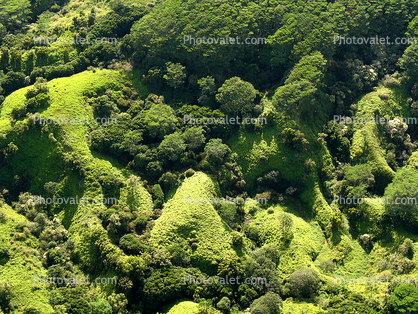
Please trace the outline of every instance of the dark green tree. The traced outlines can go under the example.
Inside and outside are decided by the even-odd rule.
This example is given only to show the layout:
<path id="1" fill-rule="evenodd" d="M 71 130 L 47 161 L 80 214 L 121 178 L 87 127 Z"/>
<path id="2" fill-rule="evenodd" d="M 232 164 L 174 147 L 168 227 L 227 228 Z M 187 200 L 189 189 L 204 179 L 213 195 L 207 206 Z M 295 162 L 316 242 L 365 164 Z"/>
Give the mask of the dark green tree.
<path id="1" fill-rule="evenodd" d="M 223 144 L 221 139 L 210 139 L 208 143 L 206 145 L 204 151 L 205 157 L 207 160 L 215 165 L 220 165 L 223 161 L 225 157 L 229 154 L 231 150 L 230 149 L 226 144 Z"/>
<path id="2" fill-rule="evenodd" d="M 407 313 L 409 314 L 418 313 L 418 289 L 415 285 L 411 284 L 402 284 L 397 286 L 391 295 L 389 300 L 387 304 L 389 309 L 390 309 L 390 313 Z"/>
<path id="3" fill-rule="evenodd" d="M 282 306 L 282 300 L 278 294 L 270 292 L 268 292 L 268 293 L 261 297 L 255 300 L 251 305 L 251 313 L 256 314 L 279 314 L 283 311 L 281 310 Z"/>
<path id="4" fill-rule="evenodd" d="M 184 84 L 186 78 L 185 67 L 180 64 L 181 63 L 175 63 L 170 62 L 166 63 L 166 73 L 163 77 L 167 82 L 168 85 L 175 88 L 178 88 Z"/>
<path id="5" fill-rule="evenodd" d="M 289 281 L 292 295 L 303 298 L 309 298 L 313 296 L 318 290 L 320 286 L 320 279 L 318 273 L 314 270 L 310 268 L 304 268 L 306 269 L 297 270 L 290 276 Z"/>
<path id="6" fill-rule="evenodd" d="M 224 113 L 231 114 L 243 114 L 251 110 L 254 106 L 254 101 L 257 95 L 257 92 L 251 83 L 243 81 L 240 77 L 234 77 L 233 78 L 226 80 L 222 86 L 218 89 L 218 93 L 216 95 L 216 99 L 221 105 L 221 109 Z"/>

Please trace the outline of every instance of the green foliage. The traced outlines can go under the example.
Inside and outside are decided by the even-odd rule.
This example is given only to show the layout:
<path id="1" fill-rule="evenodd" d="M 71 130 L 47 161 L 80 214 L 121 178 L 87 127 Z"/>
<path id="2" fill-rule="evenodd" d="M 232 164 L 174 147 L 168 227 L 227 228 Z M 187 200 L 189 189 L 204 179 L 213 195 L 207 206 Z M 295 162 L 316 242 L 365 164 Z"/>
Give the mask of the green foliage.
<path id="1" fill-rule="evenodd" d="M 127 309 L 128 301 L 125 295 L 121 293 L 117 294 L 116 293 L 112 293 L 108 298 L 108 302 L 110 305 L 112 309 L 113 314 L 126 314 L 128 313 Z"/>
<path id="2" fill-rule="evenodd" d="M 8 31 L 18 30 L 22 25 L 26 23 L 31 14 L 31 5 L 30 1 L 14 1 L 13 2 L 7 1 L 2 1 L 0 4 L 0 23 L 6 27 Z"/>
<path id="3" fill-rule="evenodd" d="M 164 202 L 164 193 L 159 184 L 155 184 L 153 187 L 151 192 L 153 197 L 154 203 L 156 208 L 162 208 L 162 206 Z"/>
<path id="4" fill-rule="evenodd" d="M 412 2 L 355 3 L 327 2 L 197 1 L 172 0 L 151 2 L 64 2 L 14 0 L 0 2 L 0 92 L 8 97 L 0 96 L 0 189 L 6 200 L 0 199 L 0 280 L 16 284 L 3 312 L 52 313 L 51 303 L 56 313 L 98 313 L 157 312 L 164 304 L 184 298 L 213 300 L 203 306 L 189 305 L 190 312 L 216 313 L 212 303 L 225 312 L 251 307 L 253 313 L 279 312 L 280 279 L 318 262 L 324 273 L 365 274 L 368 254 L 347 231 L 370 230 L 368 245 L 376 245 L 385 232 L 402 242 L 404 229 L 416 228 L 416 204 L 384 207 L 402 222 L 393 229 L 382 205 L 349 209 L 358 216 L 348 224 L 344 214 L 329 207 L 321 191 L 357 196 L 382 195 L 397 170 L 396 178 L 386 189 L 385 196 L 415 198 L 416 185 L 414 151 L 417 131 L 393 120 L 385 126 L 355 125 L 332 123 L 321 129 L 332 114 L 368 117 L 376 114 L 397 117 L 415 115 L 417 90 L 414 86 L 417 48 L 398 45 L 334 45 L 333 36 L 416 36 L 418 6 Z M 327 286 L 314 301 L 331 313 L 373 313 L 383 309 L 363 296 L 375 293 L 368 287 L 359 295 Z M 81 272 L 121 277 L 119 287 L 60 288 L 32 287 L 33 275 L 72 276 Z M 269 119 L 269 127 L 239 128 L 221 124 L 197 126 L 181 125 L 180 116 L 225 117 L 224 113 L 191 103 L 216 108 L 215 98 L 227 114 L 261 114 Z M 415 260 L 413 242 L 408 239 L 395 252 L 387 242 L 389 253 L 371 262 L 371 272 L 384 271 L 402 275 L 414 270 Z M 240 274 L 267 279 L 267 284 L 235 287 L 184 286 L 184 275 L 205 276 L 190 264 L 209 274 Z M 44 206 L 34 203 L 34 193 L 47 196 L 116 196 L 119 205 L 108 209 L 102 205 Z M 33 35 L 109 37 L 118 38 L 118 45 L 33 45 Z M 201 204 L 198 199 L 226 195 L 252 196 L 255 183 L 272 205 L 268 207 Z M 32 121 L 35 110 L 45 117 L 116 117 L 118 122 L 110 125 L 57 125 L 40 127 Z M 184 37 L 270 37 L 267 45 L 194 45 Z M 321 312 L 314 304 L 287 299 L 286 312 Z M 168 99 L 141 92 L 142 101 L 133 87 L 142 82 Z M 90 65 L 119 69 L 119 72 L 96 68 L 74 75 Z M 376 86 L 382 77 L 382 85 L 356 103 L 355 99 Z M 262 91 L 261 105 L 253 104 L 258 93 L 253 86 Z M 146 180 L 143 187 L 131 172 L 136 171 Z M 392 75 L 403 52 L 399 64 L 405 73 Z M 197 169 L 213 173 L 215 182 Z M 297 187 L 299 197 L 290 196 Z M 96 299 L 110 294 L 109 300 Z M 62 75 L 68 77 L 46 82 Z M 405 84 L 403 76 L 413 79 Z M 13 203 L 14 210 L 3 205 Z M 315 279 L 309 288 L 317 288 Z"/>
<path id="5" fill-rule="evenodd" d="M 290 147 L 298 149 L 306 149 L 309 144 L 309 142 L 306 138 L 304 133 L 299 130 L 297 130 L 290 128 L 286 128 L 281 132 L 281 136 L 283 137 L 283 144 L 284 144 Z"/>
<path id="6" fill-rule="evenodd" d="M 230 311 L 231 304 L 230 300 L 226 297 L 223 297 L 216 305 L 216 307 L 224 313 L 229 313 Z"/>
<path id="7" fill-rule="evenodd" d="M 402 284 L 395 288 L 388 301 L 388 306 L 392 314 L 393 313 L 413 313 L 418 311 L 418 289 L 412 284 Z"/>
<path id="8" fill-rule="evenodd" d="M 196 127 L 191 127 L 187 129 L 186 130 L 182 135 L 182 137 L 185 143 L 188 150 L 196 150 L 202 146 L 205 142 L 206 138 L 205 139 L 204 131 L 202 127 Z"/>
<path id="9" fill-rule="evenodd" d="M 89 304 L 89 300 L 85 293 L 81 287 L 74 288 L 59 288 L 51 291 L 51 296 L 50 301 L 51 305 L 55 308 L 61 307 L 66 309 L 64 310 L 69 314 L 75 314 L 83 312 L 84 313 L 90 313 L 91 309 Z"/>
<path id="10" fill-rule="evenodd" d="M 163 174 L 158 181 L 159 183 L 165 191 L 167 191 L 177 186 L 179 182 L 178 177 L 179 176 L 174 173 L 170 172 L 167 172 Z"/>
<path id="11" fill-rule="evenodd" d="M 8 283 L 4 282 L 0 282 L 0 309 L 7 313 L 11 310 L 10 306 L 11 304 L 10 303 L 12 299 L 13 295 L 12 288 L 13 286 Z"/>
<path id="12" fill-rule="evenodd" d="M 310 298 L 319 291 L 320 283 L 320 279 L 318 273 L 314 270 L 309 268 L 305 268 L 297 271 L 292 274 L 289 279 L 290 286 L 291 288 L 291 292 L 294 296 L 299 297 Z"/>
<path id="13" fill-rule="evenodd" d="M 149 162 L 146 167 L 147 174 L 152 178 L 156 178 L 160 176 L 162 174 L 163 170 L 162 162 L 158 161 L 151 161 L 153 162 Z"/>
<path id="14" fill-rule="evenodd" d="M 195 44 L 188 42 L 185 36 L 190 36 L 194 38 L 202 37 L 234 37 L 239 36 L 241 42 L 248 37 L 252 37 L 256 34 L 263 34 L 262 37 L 266 37 L 274 31 L 275 20 L 280 20 L 280 13 L 274 9 L 275 5 L 265 7 L 261 2 L 257 1 L 251 4 L 251 9 L 247 8 L 247 3 L 240 1 L 228 3 L 208 1 L 206 0 L 197 2 L 193 1 L 182 2 L 177 0 L 171 0 L 160 4 L 151 12 L 132 26 L 132 37 L 137 49 L 150 55 L 169 60 L 175 60 L 186 66 L 188 70 L 193 70 L 198 77 L 206 76 L 215 73 L 227 73 L 229 68 L 235 70 L 232 64 L 245 61 L 245 56 L 252 57 L 255 47 L 261 51 L 259 55 L 262 59 L 262 63 L 268 63 L 270 50 L 263 40 L 256 45 L 222 44 L 213 45 Z M 253 65 L 254 70 L 250 73 L 245 73 L 250 79 L 255 79 L 258 67 Z M 157 65 L 156 59 L 152 65 Z"/>
<path id="15" fill-rule="evenodd" d="M 143 125 L 148 132 L 149 136 L 153 138 L 158 138 L 162 139 L 166 135 L 173 133 L 175 131 L 178 121 L 175 115 L 174 111 L 170 106 L 163 104 L 153 104 L 149 109 L 143 112 L 139 116 L 141 125 Z"/>
<path id="16" fill-rule="evenodd" d="M 251 305 L 251 313 L 258 314 L 279 314 L 283 312 L 281 310 L 282 306 L 282 300 L 279 295 L 271 292 L 268 292 L 268 293 L 261 297 L 255 300 Z"/>
<path id="17" fill-rule="evenodd" d="M 399 246 L 398 250 L 400 254 L 411 259 L 413 259 L 412 258 L 414 254 L 414 247 L 412 239 L 406 238 L 403 243 L 403 244 Z"/>
<path id="18" fill-rule="evenodd" d="M 179 159 L 181 155 L 186 149 L 186 145 L 180 132 L 176 132 L 165 136 L 158 148 L 159 153 L 162 158 L 169 161 L 175 161 Z"/>
<path id="19" fill-rule="evenodd" d="M 340 161 L 344 162 L 348 162 L 350 158 L 350 142 L 349 138 L 353 135 L 353 131 L 349 124 L 347 125 L 333 121 L 329 121 L 326 126 L 324 131 L 327 135 L 325 139 L 328 144 L 329 149 L 333 152 L 331 153 L 336 156 Z"/>
<path id="20" fill-rule="evenodd" d="M 91 308 L 92 309 L 91 314 L 112 314 L 112 308 L 109 303 L 105 300 L 103 299 L 99 299 L 95 302 L 91 302 L 90 304 Z"/>
<path id="21" fill-rule="evenodd" d="M 232 244 L 235 246 L 239 247 L 243 247 L 244 245 L 244 238 L 242 234 L 236 231 L 235 231 L 231 233 L 232 239 Z"/>
<path id="22" fill-rule="evenodd" d="M 42 314 L 42 310 L 38 308 L 31 306 L 29 306 L 25 308 L 24 313 L 25 314 Z"/>
<path id="23" fill-rule="evenodd" d="M 185 175 L 186 177 L 190 177 L 194 175 L 195 171 L 192 169 L 188 169 L 187 171 L 186 169 Z"/>
<path id="24" fill-rule="evenodd" d="M 245 287 L 242 288 L 245 298 L 244 303 L 250 303 L 256 298 L 257 294 L 259 295 L 269 291 L 279 293 L 280 291 L 281 281 L 277 269 L 281 254 L 277 245 L 269 244 L 253 251 L 250 258 L 247 258 L 243 264 L 246 277 L 259 278 L 265 278 L 266 281 L 258 284 Z"/>
<path id="25" fill-rule="evenodd" d="M 166 69 L 167 73 L 163 77 L 167 82 L 168 85 L 174 88 L 178 88 L 183 84 L 184 84 L 186 78 L 185 67 L 178 63 L 175 63 L 169 62 L 167 63 L 166 64 Z"/>
<path id="26" fill-rule="evenodd" d="M 182 302 L 178 302 L 172 307 L 170 309 L 167 313 L 168 314 L 188 314 L 197 313 L 198 311 L 198 306 L 200 306 L 196 303 L 191 301 L 180 301 Z"/>
<path id="27" fill-rule="evenodd" d="M 190 283 L 188 278 L 197 278 L 201 276 L 200 271 L 194 268 L 184 268 L 173 266 L 172 267 L 163 269 L 157 269 L 152 272 L 150 277 L 145 280 L 144 293 L 145 302 L 147 302 L 150 311 L 157 309 L 162 304 L 182 298 L 187 297 L 192 297 L 196 285 Z"/>
<path id="28" fill-rule="evenodd" d="M 280 86 L 276 91 L 273 98 L 273 102 L 277 107 L 296 110 L 300 108 L 300 112 L 313 112 L 315 104 L 315 94 L 320 86 L 321 79 L 323 79 L 326 62 L 321 53 L 315 52 L 307 56 L 304 56 L 297 65 L 293 68 L 285 82 L 285 86 Z"/>
<path id="29" fill-rule="evenodd" d="M 208 143 L 206 145 L 204 149 L 205 157 L 208 161 L 215 165 L 220 165 L 223 161 L 226 156 L 231 152 L 230 148 L 225 144 L 223 144 L 221 139 L 210 139 Z"/>
<path id="30" fill-rule="evenodd" d="M 24 81 L 25 77 L 24 73 L 20 72 L 9 71 L 4 79 L 2 83 L 2 89 L 3 87 L 5 93 L 7 94 L 15 90 L 23 87 L 25 83 Z"/>
<path id="31" fill-rule="evenodd" d="M 194 267 L 198 267 L 208 274 L 212 274 L 216 273 L 216 267 L 212 263 L 214 260 L 219 262 L 226 256 L 235 256 L 235 252 L 231 247 L 232 241 L 230 235 L 230 230 L 218 215 L 212 204 L 208 201 L 204 202 L 204 198 L 208 199 L 213 197 L 212 191 L 218 190 L 214 182 L 208 176 L 201 172 L 196 172 L 193 176 L 185 179 L 172 198 L 165 203 L 161 217 L 156 220 L 155 225 L 151 232 L 150 242 L 159 247 L 163 248 L 188 239 L 196 239 L 191 243 L 196 243 L 197 247 L 193 252 L 191 256 L 191 262 Z"/>
<path id="32" fill-rule="evenodd" d="M 338 296 L 334 296 L 330 298 L 329 309 L 328 307 L 328 312 L 334 314 L 341 314 L 346 313 L 355 309 L 359 313 L 369 313 L 373 314 L 380 313 L 381 308 L 379 308 L 380 306 L 373 302 L 377 298 L 373 295 L 368 301 L 362 294 L 358 293 L 351 293 L 347 291 L 346 293 L 346 297 L 343 299 Z"/>
<path id="33" fill-rule="evenodd" d="M 280 172 L 277 170 L 271 170 L 262 176 L 258 178 L 257 179 L 257 186 L 259 190 L 268 189 L 275 189 L 281 187 L 282 185 Z"/>
<path id="34" fill-rule="evenodd" d="M 210 97 L 214 95 L 216 92 L 216 88 L 215 79 L 211 76 L 206 76 L 208 77 L 203 77 L 198 80 L 197 82 L 200 88 L 201 92 L 201 94 L 198 100 L 199 104 L 205 104 L 209 101 Z"/>
<path id="35" fill-rule="evenodd" d="M 401 67 L 406 73 L 409 76 L 413 79 L 417 79 L 418 63 L 418 50 L 417 46 L 413 44 L 408 47 L 405 51 L 401 58 L 399 59 L 399 63 Z"/>
<path id="36" fill-rule="evenodd" d="M 121 248 L 128 254 L 131 255 L 138 255 L 142 252 L 146 251 L 147 247 L 143 244 L 132 234 L 127 234 L 123 236 L 122 237 L 119 243 Z"/>
<path id="37" fill-rule="evenodd" d="M 253 102 L 256 97 L 257 93 L 252 84 L 244 81 L 238 77 L 232 77 L 224 82 L 224 84 L 218 89 L 218 93 L 216 95 L 216 99 L 221 105 L 221 109 L 224 113 L 229 114 L 244 114 L 252 109 L 254 105 Z"/>
<path id="38" fill-rule="evenodd" d="M 25 96 L 28 100 L 35 97 L 39 94 L 44 93 L 42 94 L 46 94 L 49 92 L 49 88 L 47 82 L 44 78 L 40 77 L 38 77 L 32 88 L 27 90 Z"/>
<path id="39" fill-rule="evenodd" d="M 369 166 L 365 164 L 363 165 L 359 165 L 351 167 L 347 167 L 344 171 L 344 179 L 348 181 L 349 186 L 346 188 L 348 197 L 352 197 L 353 196 L 359 198 L 366 197 L 367 191 L 371 191 L 375 183 L 375 179 Z"/>
<path id="40" fill-rule="evenodd" d="M 403 169 L 398 171 L 392 183 L 388 185 L 385 191 L 385 197 L 387 197 L 389 201 L 385 206 L 387 213 L 395 216 L 410 223 L 416 224 L 418 219 L 417 212 L 418 208 L 415 200 L 418 199 L 418 172 L 412 169 Z"/>

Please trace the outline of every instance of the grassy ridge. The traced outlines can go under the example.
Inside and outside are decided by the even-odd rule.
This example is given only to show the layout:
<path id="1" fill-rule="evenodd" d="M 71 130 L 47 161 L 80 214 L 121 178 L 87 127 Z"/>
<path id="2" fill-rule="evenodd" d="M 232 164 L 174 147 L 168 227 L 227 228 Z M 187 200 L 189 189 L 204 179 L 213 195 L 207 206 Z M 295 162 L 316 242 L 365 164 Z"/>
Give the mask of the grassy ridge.
<path id="1" fill-rule="evenodd" d="M 0 220 L 0 240 L 1 246 L 8 245 L 10 258 L 5 262 L 0 263 L 0 280 L 13 286 L 12 290 L 13 294 L 12 302 L 22 309 L 28 306 L 35 306 L 40 309 L 46 314 L 53 313 L 53 309 L 49 304 L 49 294 L 46 285 L 38 284 L 34 286 L 34 276 L 46 273 L 41 261 L 42 257 L 35 248 L 38 244 L 38 239 L 32 236 L 26 236 L 25 233 L 18 232 L 15 227 L 16 223 L 26 221 L 25 217 L 18 214 L 9 206 L 5 204 L 0 207 L 0 213 L 5 216 L 5 220 Z"/>
<path id="2" fill-rule="evenodd" d="M 122 181 L 126 181 L 132 173 L 124 169 L 115 161 L 90 151 L 88 144 L 88 135 L 89 127 L 84 124 L 49 125 L 48 130 L 53 132 L 56 142 L 51 142 L 48 138 L 48 133 L 37 132 L 32 130 L 25 131 L 17 137 L 15 143 L 19 148 L 19 154 L 12 156 L 10 162 L 14 167 L 14 171 L 20 175 L 27 171 L 32 185 L 27 190 L 40 195 L 44 194 L 43 185 L 49 181 L 59 182 L 59 187 L 55 197 L 72 198 L 79 198 L 87 197 L 100 199 L 104 196 L 99 182 L 99 177 L 107 175 L 113 175 Z M 49 82 L 51 105 L 40 114 L 44 117 L 78 117 L 83 118 L 87 117 L 92 121 L 94 117 L 92 108 L 84 104 L 84 94 L 102 92 L 109 88 L 113 88 L 122 82 L 124 78 L 119 72 L 108 70 L 98 70 L 97 72 L 87 71 L 65 78 L 56 79 Z M 96 214 L 107 207 L 102 204 L 81 204 L 77 205 L 54 205 L 52 209 L 58 216 L 64 225 L 69 231 L 69 235 L 76 245 L 75 253 L 81 257 L 80 262 L 85 265 L 96 265 L 98 251 L 95 247 L 96 238 L 92 235 L 102 235 L 100 239 L 105 239 L 122 261 L 127 258 L 119 248 L 111 243 Z M 119 204 L 142 213 L 150 213 L 153 208 L 151 196 L 141 184 L 134 187 L 125 187 L 121 189 Z M 0 131 L 10 136 L 15 136 L 16 125 L 11 124 L 9 118 L 11 111 L 23 101 L 27 87 L 13 93 L 7 97 L 0 109 Z M 36 292 L 36 297 L 27 294 L 30 292 L 20 293 L 22 299 L 26 298 L 26 303 L 31 305 L 42 304 L 41 308 L 45 308 L 45 313 L 50 313 L 51 309 L 48 305 L 47 292 L 41 289 Z M 68 160 L 78 163 L 84 168 L 84 176 L 69 167 Z M 28 285 L 29 276 L 33 282 L 32 272 L 27 272 L 27 277 L 19 279 L 19 286 Z M 14 271 L 24 272 L 24 266 L 19 266 L 16 262 L 15 270 L 10 269 L 12 276 Z M 113 277 L 113 272 L 109 271 L 101 276 Z M 99 289 L 108 289 L 107 293 L 111 293 L 112 287 L 106 286 Z M 18 125 L 28 123 L 28 119 L 15 123 Z M 9 174 L 6 167 L 5 177 Z M 46 272 L 39 270 L 35 274 Z M 9 208 L 9 213 L 14 211 Z"/>
<path id="3" fill-rule="evenodd" d="M 284 276 L 289 275 L 299 268 L 309 267 L 314 264 L 312 261 L 316 258 L 325 242 L 325 238 L 317 222 L 313 221 L 309 223 L 291 213 L 285 213 L 281 206 L 277 205 L 266 210 L 258 212 L 254 221 L 250 223 L 250 228 L 256 229 L 263 244 L 274 243 L 279 245 L 283 251 L 280 259 L 280 263 L 278 267 L 279 272 Z M 292 236 L 290 243 L 285 244 L 285 237 L 283 223 L 283 219 L 286 215 L 290 216 L 293 223 L 291 229 Z"/>
<path id="4" fill-rule="evenodd" d="M 180 301 L 182 302 L 178 302 L 167 311 L 166 314 L 197 314 L 198 312 L 198 304 L 194 302 L 190 301 Z"/>
<path id="5" fill-rule="evenodd" d="M 201 172 L 197 172 L 191 177 L 186 179 L 178 189 L 174 197 L 165 204 L 162 215 L 157 221 L 151 233 L 151 237 L 150 241 L 157 246 L 161 247 L 165 247 L 181 238 L 186 239 L 189 237 L 197 240 L 197 247 L 192 254 L 192 259 L 193 263 L 204 271 L 211 271 L 210 265 L 212 261 L 220 262 L 225 256 L 232 256 L 236 254 L 231 246 L 232 241 L 230 234 L 231 230 L 221 218 L 211 204 L 198 204 L 199 200 L 189 199 L 189 197 L 196 198 L 214 198 L 212 191 L 217 191 L 217 187 L 210 177 Z"/>

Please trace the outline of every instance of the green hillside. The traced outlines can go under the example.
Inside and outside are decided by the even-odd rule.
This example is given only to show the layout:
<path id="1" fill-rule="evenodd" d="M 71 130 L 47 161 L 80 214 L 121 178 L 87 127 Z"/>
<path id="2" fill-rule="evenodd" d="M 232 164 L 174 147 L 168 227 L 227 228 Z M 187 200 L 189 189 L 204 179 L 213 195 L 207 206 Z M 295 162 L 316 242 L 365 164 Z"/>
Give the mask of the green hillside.
<path id="1" fill-rule="evenodd" d="M 414 1 L 289 1 L 129 0 L 89 1 L 69 0 L 0 0 L 0 314 L 227 314 L 352 313 L 373 314 L 418 313 L 418 232 L 418 47 L 414 41 L 418 34 L 418 3 Z"/>

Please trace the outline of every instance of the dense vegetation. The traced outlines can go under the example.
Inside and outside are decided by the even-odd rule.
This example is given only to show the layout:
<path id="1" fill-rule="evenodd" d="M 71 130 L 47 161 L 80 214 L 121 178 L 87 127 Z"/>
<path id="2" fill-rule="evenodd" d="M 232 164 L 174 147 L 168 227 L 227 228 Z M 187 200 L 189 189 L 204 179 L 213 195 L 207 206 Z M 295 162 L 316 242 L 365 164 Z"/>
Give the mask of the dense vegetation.
<path id="1" fill-rule="evenodd" d="M 418 38 L 418 2 L 409 0 L 389 1 L 261 1 L 181 0 L 150 1 L 4 0 L 0 2 L 0 313 L 38 314 L 241 313 L 418 313 L 417 202 L 397 203 L 391 201 L 418 199 L 418 45 L 414 44 L 343 44 L 335 38 Z M 255 44 L 191 44 L 189 38 L 217 38 L 262 38 Z M 351 123 L 381 118 L 387 119 L 380 123 Z M 89 284 L 67 280 L 89 277 Z M 45 278 L 64 278 L 68 281 L 46 282 Z M 90 44 L 84 44 L 72 38 L 90 38 Z M 232 118 L 252 123 L 224 123 Z M 241 284 L 221 280 L 240 277 Z M 212 282 L 202 285 L 198 278 Z"/>

